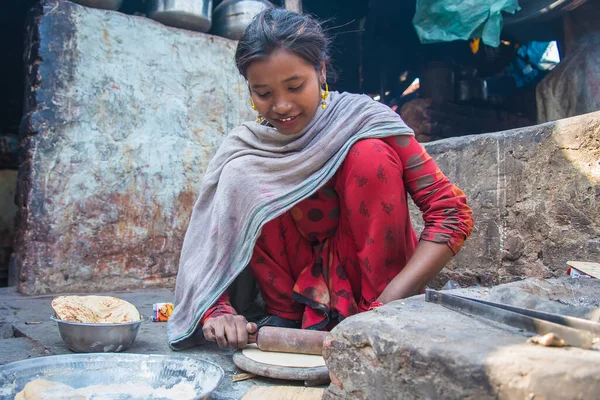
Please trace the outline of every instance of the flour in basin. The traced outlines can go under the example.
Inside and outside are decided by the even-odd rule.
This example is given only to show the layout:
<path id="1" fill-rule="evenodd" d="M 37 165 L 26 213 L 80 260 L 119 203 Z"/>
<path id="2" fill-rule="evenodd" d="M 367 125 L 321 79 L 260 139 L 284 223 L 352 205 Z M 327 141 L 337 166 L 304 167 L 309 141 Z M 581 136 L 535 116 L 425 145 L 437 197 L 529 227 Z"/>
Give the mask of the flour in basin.
<path id="1" fill-rule="evenodd" d="M 82 388 L 76 389 L 70 386 L 57 382 L 53 382 L 41 379 L 35 379 L 25 385 L 25 388 L 17 394 L 14 400 L 113 400 L 116 398 L 124 398 L 132 400 L 154 399 L 169 400 L 178 400 L 193 399 L 197 394 L 193 384 L 181 382 L 170 387 L 161 387 L 153 388 L 152 386 L 143 384 L 118 384 L 94 385 Z"/>

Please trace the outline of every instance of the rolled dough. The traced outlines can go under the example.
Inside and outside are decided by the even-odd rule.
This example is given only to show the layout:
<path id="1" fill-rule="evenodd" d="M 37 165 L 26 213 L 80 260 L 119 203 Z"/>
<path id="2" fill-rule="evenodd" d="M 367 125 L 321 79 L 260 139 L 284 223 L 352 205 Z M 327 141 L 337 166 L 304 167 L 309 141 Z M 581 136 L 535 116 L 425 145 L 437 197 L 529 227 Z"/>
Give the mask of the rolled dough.
<path id="1" fill-rule="evenodd" d="M 85 396 L 78 395 L 73 387 L 57 382 L 53 382 L 42 379 L 35 379 L 25 385 L 24 389 L 16 395 L 15 400 L 86 400 Z"/>
<path id="2" fill-rule="evenodd" d="M 291 353 L 269 352 L 260 350 L 255 344 L 251 344 L 242 350 L 242 354 L 253 361 L 264 364 L 285 367 L 308 368 L 313 368 L 326 366 L 324 358 L 318 355 L 297 354 Z"/>

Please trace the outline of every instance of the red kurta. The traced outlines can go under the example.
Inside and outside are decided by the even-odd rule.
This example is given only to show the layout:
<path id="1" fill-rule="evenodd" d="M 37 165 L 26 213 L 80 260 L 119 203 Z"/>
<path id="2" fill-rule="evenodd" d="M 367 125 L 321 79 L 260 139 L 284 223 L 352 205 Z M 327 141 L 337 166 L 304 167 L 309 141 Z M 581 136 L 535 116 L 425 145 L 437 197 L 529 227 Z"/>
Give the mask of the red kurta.
<path id="1" fill-rule="evenodd" d="M 343 318 L 368 309 L 394 277 L 404 268 L 418 244 L 409 216 L 407 197 L 408 193 L 423 213 L 425 226 L 420 239 L 447 244 L 456 254 L 472 230 L 473 220 L 464 193 L 448 180 L 418 142 L 412 136 L 396 136 L 382 139 L 364 139 L 355 144 L 332 179 L 315 193 L 297 204 L 288 212 L 266 224 L 257 242 L 249 265 L 259 285 L 268 313 L 292 320 L 302 320 L 302 328 L 315 329 L 330 328 Z M 212 307 L 204 314 L 202 324 L 209 318 L 235 312 L 226 293 Z"/>

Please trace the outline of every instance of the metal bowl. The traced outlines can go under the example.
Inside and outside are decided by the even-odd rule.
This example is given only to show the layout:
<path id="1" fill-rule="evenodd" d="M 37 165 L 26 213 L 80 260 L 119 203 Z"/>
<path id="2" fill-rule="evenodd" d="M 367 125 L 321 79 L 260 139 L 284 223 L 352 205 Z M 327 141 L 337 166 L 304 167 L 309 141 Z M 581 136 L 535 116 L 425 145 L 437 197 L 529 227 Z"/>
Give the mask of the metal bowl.
<path id="1" fill-rule="evenodd" d="M 165 25 L 183 29 L 201 32 L 208 32 L 211 26 L 212 6 L 212 0 L 149 0 L 147 14 L 150 18 L 159 22 Z"/>
<path id="2" fill-rule="evenodd" d="M 225 0 L 216 7 L 213 12 L 213 18 L 211 34 L 234 40 L 239 40 L 244 33 L 247 27 L 252 21 L 255 16 L 264 10 L 273 6 L 273 4 L 266 0 Z"/>
<path id="3" fill-rule="evenodd" d="M 58 324 L 60 334 L 62 339 L 71 351 L 89 353 L 94 352 L 118 352 L 126 350 L 131 346 L 135 339 L 142 323 L 146 321 L 148 317 L 142 316 L 140 320 L 126 323 L 95 324 L 91 323 L 80 323 L 61 320 L 52 315 L 50 319 Z"/>
<path id="4" fill-rule="evenodd" d="M 12 399 L 29 382 L 37 378 L 66 384 L 84 393 L 79 393 L 95 399 L 112 399 L 147 400 L 154 399 L 195 400 L 207 398 L 218 386 L 224 375 L 223 368 L 208 361 L 189 357 L 177 356 L 130 354 L 125 353 L 117 354 L 73 354 L 33 358 L 0 366 L 0 399 Z"/>

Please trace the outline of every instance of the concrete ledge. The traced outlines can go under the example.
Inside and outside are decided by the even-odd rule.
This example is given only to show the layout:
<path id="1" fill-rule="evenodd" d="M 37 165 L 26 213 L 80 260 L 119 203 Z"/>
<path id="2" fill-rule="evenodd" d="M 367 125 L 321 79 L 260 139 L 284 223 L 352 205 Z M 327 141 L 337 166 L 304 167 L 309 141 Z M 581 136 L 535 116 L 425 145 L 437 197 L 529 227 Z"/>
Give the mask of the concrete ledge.
<path id="1" fill-rule="evenodd" d="M 203 172 L 224 135 L 235 126 L 253 117 L 247 99 L 247 87 L 234 66 L 235 42 L 209 35 L 166 27 L 149 19 L 84 7 L 65 0 L 43 0 L 35 11 L 28 26 L 26 116 L 21 133 L 24 137 L 26 152 L 19 171 L 19 212 L 13 269 L 20 271 L 20 290 L 25 293 L 104 291 L 174 285 L 180 249 Z"/>
<path id="2" fill-rule="evenodd" d="M 325 399 L 377 400 L 382 399 L 517 399 L 537 398 L 544 399 L 594 399 L 600 389 L 600 352 L 575 348 L 547 348 L 526 343 L 527 336 L 516 329 L 490 321 L 468 316 L 425 301 L 423 296 L 416 296 L 409 299 L 393 302 L 381 308 L 349 318 L 333 330 L 331 339 L 325 344 L 324 355 L 332 377 L 332 383 L 326 393 Z M 580 282 L 547 282 L 539 280 L 529 280 L 501 286 L 492 290 L 479 288 L 458 290 L 454 293 L 477 298 L 488 298 L 493 290 L 510 289 L 527 294 L 545 292 L 547 300 L 567 289 L 566 300 L 592 299 L 596 308 L 600 303 L 600 280 L 579 280 Z M 537 309 L 544 310 L 539 303 Z"/>
<path id="3" fill-rule="evenodd" d="M 477 284 L 492 285 L 526 277 L 548 278 L 564 275 L 567 260 L 600 261 L 600 112 L 554 122 L 502 132 L 449 139 L 425 144 L 426 148 L 444 173 L 466 193 L 474 212 L 475 230 L 463 249 L 440 275 L 433 285 L 440 287 L 450 278 L 466 286 Z M 413 206 L 412 219 L 421 231 L 422 223 L 420 212 Z"/>

